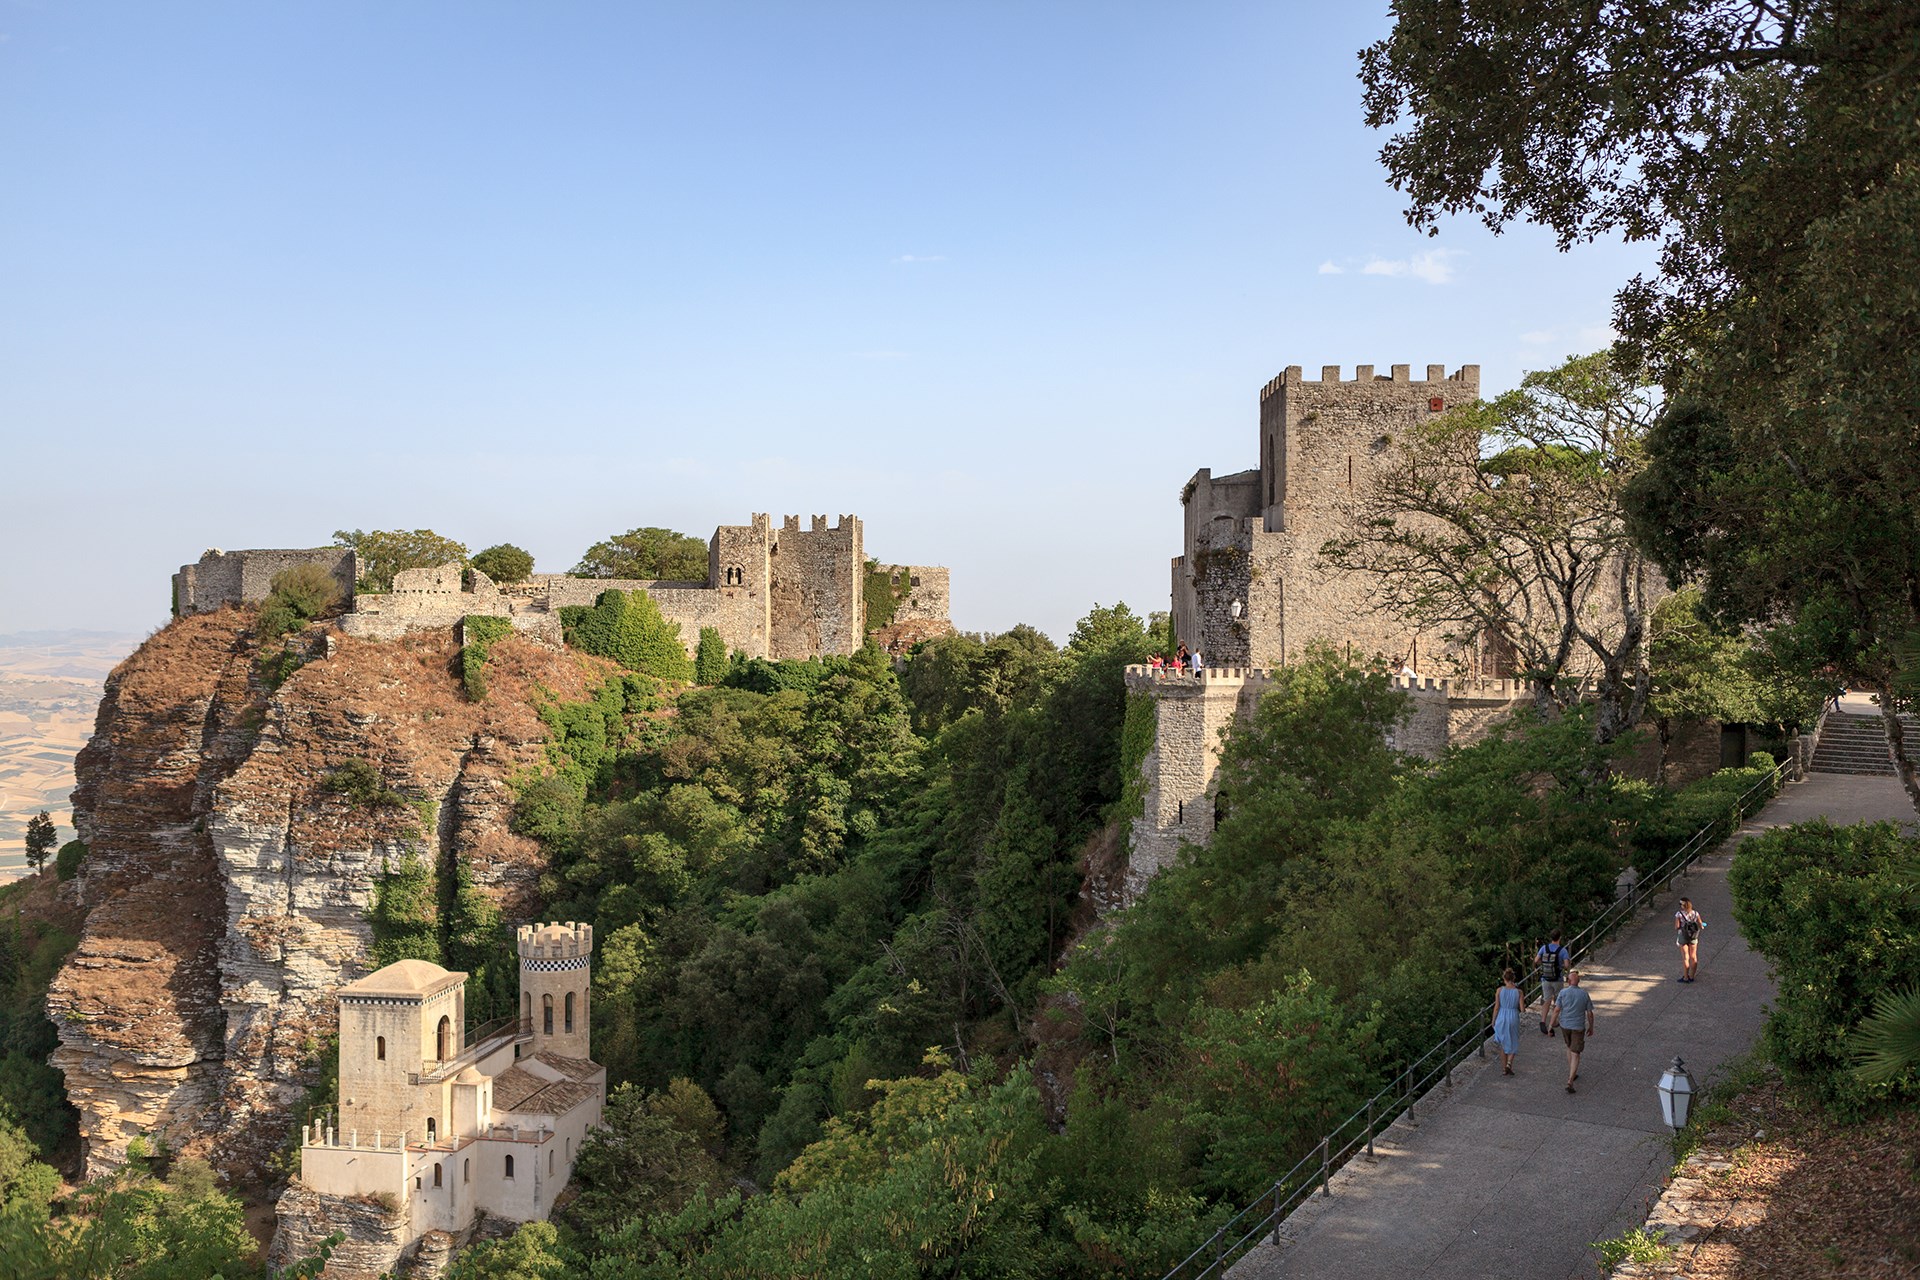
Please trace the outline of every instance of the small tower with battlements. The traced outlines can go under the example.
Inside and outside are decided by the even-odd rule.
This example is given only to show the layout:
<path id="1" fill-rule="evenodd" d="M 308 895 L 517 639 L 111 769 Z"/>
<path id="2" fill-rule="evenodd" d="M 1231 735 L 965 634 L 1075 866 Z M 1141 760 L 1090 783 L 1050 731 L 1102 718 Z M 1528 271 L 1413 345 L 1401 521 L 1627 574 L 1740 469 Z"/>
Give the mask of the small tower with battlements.
<path id="1" fill-rule="evenodd" d="M 520 926 L 517 936 L 520 974 L 522 1020 L 531 1021 L 532 1053 L 550 1051 L 570 1058 L 587 1059 L 590 1055 L 590 985 L 593 932 L 592 925 L 569 922 Z"/>

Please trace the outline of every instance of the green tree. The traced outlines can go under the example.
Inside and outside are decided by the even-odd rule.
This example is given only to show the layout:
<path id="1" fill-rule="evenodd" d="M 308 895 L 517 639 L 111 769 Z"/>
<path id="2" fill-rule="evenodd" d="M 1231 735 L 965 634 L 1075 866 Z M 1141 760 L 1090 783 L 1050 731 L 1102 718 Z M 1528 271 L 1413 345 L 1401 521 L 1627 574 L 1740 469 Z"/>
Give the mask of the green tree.
<path id="1" fill-rule="evenodd" d="M 587 577 L 707 583 L 709 576 L 709 546 L 704 540 L 659 527 L 645 527 L 630 530 L 593 545 L 572 570 L 573 575 Z"/>
<path id="2" fill-rule="evenodd" d="M 238 1280 L 259 1275 L 258 1246 L 246 1229 L 243 1208 L 237 1200 L 217 1190 L 211 1170 L 202 1162 L 184 1158 L 176 1160 L 165 1182 L 153 1176 L 138 1159 L 114 1176 L 84 1185 L 70 1203 L 70 1213 L 51 1220 L 32 1214 L 0 1213 L 0 1257 L 7 1259 L 8 1275 L 19 1280 L 62 1280 L 81 1276 L 103 1280 Z"/>
<path id="3" fill-rule="evenodd" d="M 1410 219 L 1432 231 L 1444 215 L 1473 211 L 1496 228 L 1517 217 L 1552 227 L 1563 246 L 1603 233 L 1661 242 L 1660 270 L 1624 287 L 1614 319 L 1634 363 L 1646 363 L 1669 391 L 1668 411 L 1648 442 L 1649 465 L 1628 495 L 1636 537 L 1676 581 L 1701 579 L 1710 612 L 1725 622 L 1792 620 L 1800 649 L 1833 665 L 1841 680 L 1878 689 L 1901 780 L 1920 809 L 1920 781 L 1897 712 L 1909 702 L 1907 652 L 1920 664 L 1920 451 L 1912 446 L 1912 406 L 1920 401 L 1920 126 L 1920 78 L 1911 74 L 1920 10 L 1905 4 L 1835 5 L 1808 0 L 1573 4 L 1488 9 L 1439 0 L 1399 0 L 1394 33 L 1362 55 L 1369 124 L 1409 123 L 1382 151 L 1392 181 L 1410 196 Z"/>
<path id="4" fill-rule="evenodd" d="M 41 870 L 58 843 L 55 824 L 47 811 L 43 810 L 28 820 L 25 832 L 25 845 L 27 861 L 37 872 Z"/>
<path id="5" fill-rule="evenodd" d="M 340 584 L 324 566 L 307 562 L 276 573 L 271 580 L 269 594 L 262 604 L 256 632 L 263 641 L 274 640 L 319 617 L 338 603 L 343 594 Z"/>
<path id="6" fill-rule="evenodd" d="M 725 640 L 717 628 L 703 625 L 699 632 L 694 663 L 696 684 L 711 685 L 720 683 L 728 676 L 730 665 Z"/>
<path id="7" fill-rule="evenodd" d="M 531 1221 L 522 1224 L 513 1234 L 503 1239 L 477 1242 L 461 1252 L 446 1273 L 446 1280 L 562 1280 L 580 1274 L 580 1259 L 564 1246 L 554 1224 L 544 1221 Z"/>
<path id="8" fill-rule="evenodd" d="M 497 544 L 474 554 L 470 566 L 497 584 L 506 584 L 524 581 L 533 573 L 534 562 L 532 554 L 513 544 Z"/>
<path id="9" fill-rule="evenodd" d="M 404 570 L 436 567 L 450 563 L 465 564 L 469 558 L 465 545 L 442 536 L 429 529 L 370 531 L 338 530 L 333 535 L 336 544 L 350 548 L 358 554 L 360 567 L 359 590 L 371 593 L 383 593 L 391 590 L 395 574 Z"/>
<path id="10" fill-rule="evenodd" d="M 1639 467 L 1656 404 L 1642 379 L 1618 375 L 1604 353 L 1571 359 L 1555 369 L 1527 374 L 1519 389 L 1417 425 L 1392 441 L 1370 488 L 1356 503 L 1358 533 L 1326 543 L 1321 554 L 1335 566 L 1368 573 L 1381 607 L 1445 631 L 1455 643 L 1509 645 L 1543 715 L 1563 710 L 1581 696 L 1572 677 L 1583 665 L 1598 669 L 1596 740 L 1608 743 L 1638 723 L 1649 690 L 1644 642 L 1650 569 L 1628 535 L 1621 490 Z"/>
<path id="11" fill-rule="evenodd" d="M 681 1211 L 697 1194 L 718 1195 L 730 1178 L 720 1159 L 725 1124 L 709 1095 L 684 1078 L 671 1081 L 665 1090 L 654 1093 L 623 1083 L 609 1095 L 602 1124 L 581 1145 L 574 1170 L 581 1190 L 567 1212 L 568 1221 L 591 1238 L 610 1234 L 631 1219 Z"/>
<path id="12" fill-rule="evenodd" d="M 20 1213 L 39 1218 L 45 1218 L 48 1207 L 59 1191 L 60 1179 L 56 1171 L 39 1160 L 39 1150 L 23 1130 L 0 1107 L 0 1215 Z"/>

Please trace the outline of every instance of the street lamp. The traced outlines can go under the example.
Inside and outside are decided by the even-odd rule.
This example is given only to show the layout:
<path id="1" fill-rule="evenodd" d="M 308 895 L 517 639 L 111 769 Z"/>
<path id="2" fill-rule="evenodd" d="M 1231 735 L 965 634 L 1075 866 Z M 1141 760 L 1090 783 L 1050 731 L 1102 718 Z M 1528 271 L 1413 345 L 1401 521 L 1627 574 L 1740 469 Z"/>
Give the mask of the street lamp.
<path id="1" fill-rule="evenodd" d="M 1233 619 L 1237 621 L 1242 615 L 1243 609 L 1242 602 L 1238 599 L 1234 599 L 1230 605 L 1230 614 Z"/>
<path id="2" fill-rule="evenodd" d="M 1691 1103 L 1696 1090 L 1695 1082 L 1680 1057 L 1676 1055 L 1671 1065 L 1660 1078 L 1657 1085 L 1663 1119 L 1676 1133 L 1687 1125 Z"/>

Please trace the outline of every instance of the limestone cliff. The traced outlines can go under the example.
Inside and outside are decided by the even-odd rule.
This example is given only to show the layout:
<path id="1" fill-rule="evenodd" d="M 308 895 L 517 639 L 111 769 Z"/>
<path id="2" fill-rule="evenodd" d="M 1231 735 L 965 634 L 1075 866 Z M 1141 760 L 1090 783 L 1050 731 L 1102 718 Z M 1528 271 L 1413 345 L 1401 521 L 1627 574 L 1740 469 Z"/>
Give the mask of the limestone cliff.
<path id="1" fill-rule="evenodd" d="M 287 1109 L 312 1082 L 314 1047 L 334 1026 L 336 988 L 367 971 L 371 934 L 366 918 L 383 860 L 414 854 L 447 871 L 457 859 L 511 920 L 531 918 L 540 867 L 536 845 L 508 831 L 509 777 L 542 763 L 545 729 L 535 709 L 542 699 L 578 700 L 606 673 L 602 663 L 514 636 L 493 647 L 485 702 L 468 701 L 454 672 L 458 646 L 444 631 L 391 642 L 353 639 L 317 626 L 297 640 L 314 658 L 269 692 L 256 674 L 252 610 L 229 608 L 179 619 L 157 633 L 109 677 L 92 741 L 76 762 L 75 825 L 91 846 L 82 891 L 88 912 L 81 944 L 55 982 L 48 1003 L 62 1039 L 54 1058 L 80 1111 L 90 1174 L 117 1166 L 136 1133 L 158 1134 L 173 1148 L 205 1155 L 231 1180 L 254 1187 L 268 1180 L 266 1162 L 288 1133 Z M 322 785 L 350 761 L 366 762 L 407 804 L 374 805 Z"/>

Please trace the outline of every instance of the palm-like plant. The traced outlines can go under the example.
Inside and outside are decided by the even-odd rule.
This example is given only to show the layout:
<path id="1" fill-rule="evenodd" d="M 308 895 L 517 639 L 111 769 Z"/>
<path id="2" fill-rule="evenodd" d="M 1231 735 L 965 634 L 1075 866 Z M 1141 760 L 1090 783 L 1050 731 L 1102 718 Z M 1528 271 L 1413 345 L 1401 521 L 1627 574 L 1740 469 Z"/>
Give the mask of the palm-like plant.
<path id="1" fill-rule="evenodd" d="M 1877 1000 L 1872 1014 L 1860 1023 L 1850 1038 L 1858 1077 L 1867 1084 L 1889 1083 L 1920 1067 L 1920 985 L 1903 991 L 1884 991 Z"/>

